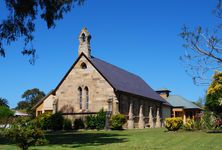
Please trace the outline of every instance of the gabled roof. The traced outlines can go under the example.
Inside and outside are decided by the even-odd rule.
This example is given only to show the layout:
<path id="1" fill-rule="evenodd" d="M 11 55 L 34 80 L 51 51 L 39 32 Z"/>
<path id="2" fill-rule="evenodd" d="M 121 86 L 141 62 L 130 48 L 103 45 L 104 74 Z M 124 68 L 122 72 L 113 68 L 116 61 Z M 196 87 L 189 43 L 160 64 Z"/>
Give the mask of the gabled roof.
<path id="1" fill-rule="evenodd" d="M 185 109 L 201 109 L 201 108 L 194 104 L 190 101 L 180 96 L 176 95 L 170 95 L 166 100 L 174 107 L 183 107 Z"/>
<path id="2" fill-rule="evenodd" d="M 156 93 L 145 81 L 138 76 L 113 65 L 102 60 L 94 57 L 89 58 L 83 53 L 81 53 L 77 59 L 73 64 L 60 82 L 55 89 L 53 93 L 55 93 L 60 86 L 79 60 L 81 57 L 85 57 L 95 68 L 103 77 L 110 85 L 116 91 L 124 92 L 143 97 L 162 102 L 164 103 L 166 101 Z"/>
<path id="3" fill-rule="evenodd" d="M 47 98 L 52 94 L 54 93 L 54 90 L 51 90 L 48 94 L 36 103 L 32 108 L 33 111 L 36 107 L 37 107 Z"/>
<path id="4" fill-rule="evenodd" d="M 104 77 L 112 86 L 115 90 L 132 94 L 148 98 L 155 100 L 162 101 L 160 102 L 165 102 L 164 99 L 157 94 L 142 78 L 134 74 L 120 68 L 95 57 L 91 57 L 90 60 L 91 62 L 95 67 Z"/>

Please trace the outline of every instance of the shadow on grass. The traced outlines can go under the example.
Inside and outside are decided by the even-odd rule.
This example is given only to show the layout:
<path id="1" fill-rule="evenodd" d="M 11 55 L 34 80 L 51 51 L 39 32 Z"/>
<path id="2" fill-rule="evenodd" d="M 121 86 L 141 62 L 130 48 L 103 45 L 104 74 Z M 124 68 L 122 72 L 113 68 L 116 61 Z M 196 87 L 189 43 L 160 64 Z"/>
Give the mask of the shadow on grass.
<path id="1" fill-rule="evenodd" d="M 46 134 L 46 139 L 47 139 L 49 143 L 47 144 L 48 146 L 53 145 L 61 145 L 67 147 L 73 147 L 92 146 L 96 146 L 109 144 L 114 143 L 120 143 L 127 142 L 127 138 L 123 138 L 124 135 L 121 135 L 121 138 L 119 134 L 105 133 L 95 133 L 97 132 L 90 133 L 82 132 L 60 132 L 58 133 L 50 133 Z"/>

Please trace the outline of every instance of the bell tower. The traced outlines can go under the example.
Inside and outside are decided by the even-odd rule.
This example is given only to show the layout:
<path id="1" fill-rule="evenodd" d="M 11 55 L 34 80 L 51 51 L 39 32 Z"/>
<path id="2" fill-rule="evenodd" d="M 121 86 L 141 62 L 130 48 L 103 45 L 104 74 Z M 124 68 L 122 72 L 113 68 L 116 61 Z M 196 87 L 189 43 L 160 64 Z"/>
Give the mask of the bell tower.
<path id="1" fill-rule="evenodd" d="M 79 40 L 78 56 L 82 53 L 84 53 L 89 59 L 91 56 L 91 51 L 90 44 L 91 36 L 87 29 L 87 28 L 84 27 L 81 31 L 78 38 Z"/>

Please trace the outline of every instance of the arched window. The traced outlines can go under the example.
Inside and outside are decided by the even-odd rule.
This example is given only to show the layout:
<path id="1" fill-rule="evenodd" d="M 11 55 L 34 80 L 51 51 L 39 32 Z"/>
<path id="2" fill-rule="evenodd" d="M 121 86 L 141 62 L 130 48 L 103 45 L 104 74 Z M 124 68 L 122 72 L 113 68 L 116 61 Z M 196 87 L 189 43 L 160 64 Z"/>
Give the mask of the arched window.
<path id="1" fill-rule="evenodd" d="M 80 109 L 82 109 L 82 88 L 80 86 L 78 89 L 79 95 L 79 99 Z"/>
<path id="2" fill-rule="evenodd" d="M 83 32 L 81 37 L 83 42 L 85 42 L 86 38 L 85 34 Z"/>
<path id="3" fill-rule="evenodd" d="M 83 62 L 81 65 L 82 70 L 83 69 L 87 69 L 87 65 Z"/>
<path id="4" fill-rule="evenodd" d="M 88 87 L 85 87 L 86 101 L 86 108 L 88 111 L 89 107 L 89 91 Z"/>

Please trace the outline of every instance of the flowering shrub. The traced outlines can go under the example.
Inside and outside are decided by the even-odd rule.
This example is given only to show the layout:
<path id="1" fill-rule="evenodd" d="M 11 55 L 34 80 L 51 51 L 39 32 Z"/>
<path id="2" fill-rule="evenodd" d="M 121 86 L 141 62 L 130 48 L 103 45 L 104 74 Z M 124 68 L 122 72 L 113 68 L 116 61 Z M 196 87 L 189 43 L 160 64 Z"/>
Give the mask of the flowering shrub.
<path id="1" fill-rule="evenodd" d="M 195 124 L 193 119 L 187 119 L 186 123 L 184 124 L 184 128 L 185 130 L 189 130 L 190 131 L 195 129 Z"/>
<path id="2" fill-rule="evenodd" d="M 218 118 L 220 119 L 216 119 L 215 122 L 215 128 L 222 128 L 222 119 Z"/>
<path id="3" fill-rule="evenodd" d="M 169 131 L 176 131 L 180 129 L 183 124 L 183 122 L 182 118 L 178 117 L 174 118 L 166 118 L 165 125 L 165 126 L 168 130 Z"/>

